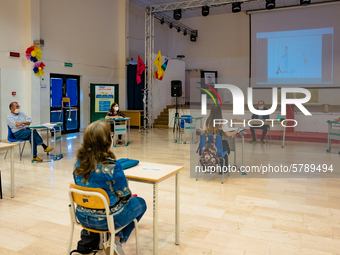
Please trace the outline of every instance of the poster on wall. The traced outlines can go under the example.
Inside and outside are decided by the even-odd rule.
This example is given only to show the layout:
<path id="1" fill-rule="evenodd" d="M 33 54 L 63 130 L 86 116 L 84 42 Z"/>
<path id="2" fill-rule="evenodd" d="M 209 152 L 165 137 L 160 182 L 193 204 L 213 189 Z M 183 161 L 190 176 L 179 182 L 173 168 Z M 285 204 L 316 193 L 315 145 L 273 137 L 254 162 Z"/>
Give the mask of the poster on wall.
<path id="1" fill-rule="evenodd" d="M 114 87 L 112 86 L 96 86 L 95 89 L 95 112 L 108 112 L 112 103 L 114 103 Z"/>
<path id="2" fill-rule="evenodd" d="M 216 73 L 214 72 L 204 72 L 204 80 L 205 84 L 207 84 L 213 87 L 214 87 L 214 86 L 216 83 Z"/>

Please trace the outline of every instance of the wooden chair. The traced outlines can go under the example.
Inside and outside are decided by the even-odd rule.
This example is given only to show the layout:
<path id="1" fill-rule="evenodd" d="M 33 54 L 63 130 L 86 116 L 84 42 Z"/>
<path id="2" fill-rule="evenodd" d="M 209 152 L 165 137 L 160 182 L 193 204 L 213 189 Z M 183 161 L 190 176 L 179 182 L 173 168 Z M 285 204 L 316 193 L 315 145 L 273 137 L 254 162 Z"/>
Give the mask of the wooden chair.
<path id="1" fill-rule="evenodd" d="M 90 188 L 77 185 L 73 184 L 70 184 L 69 194 L 70 202 L 69 208 L 71 221 L 71 230 L 67 253 L 69 255 L 71 251 L 72 240 L 74 231 L 74 224 L 80 225 L 86 230 L 96 233 L 100 233 L 100 241 L 99 248 L 103 250 L 103 234 L 109 232 L 110 232 L 112 237 L 111 240 L 110 255 L 114 255 L 114 253 L 119 254 L 114 244 L 115 234 L 123 229 L 125 226 L 119 229 L 115 229 L 114 224 L 114 218 L 109 208 L 109 198 L 105 190 L 98 188 Z M 100 230 L 96 229 L 88 228 L 80 224 L 77 220 L 75 206 L 74 204 L 87 208 L 94 209 L 105 209 L 108 228 L 107 230 Z M 134 219 L 136 240 L 136 245 L 137 255 L 139 254 L 138 229 L 137 219 Z"/>

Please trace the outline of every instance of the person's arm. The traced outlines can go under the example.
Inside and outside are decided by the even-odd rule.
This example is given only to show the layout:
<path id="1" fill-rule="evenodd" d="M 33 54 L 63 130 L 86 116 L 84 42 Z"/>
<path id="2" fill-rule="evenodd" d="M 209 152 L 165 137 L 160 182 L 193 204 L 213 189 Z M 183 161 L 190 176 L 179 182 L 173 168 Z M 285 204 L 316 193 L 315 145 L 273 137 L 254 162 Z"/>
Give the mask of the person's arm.
<path id="1" fill-rule="evenodd" d="M 109 111 L 105 117 L 105 119 L 114 119 L 114 117 L 113 117 L 111 112 Z"/>
<path id="2" fill-rule="evenodd" d="M 124 172 L 122 167 L 120 163 L 115 161 L 114 172 L 112 176 L 112 179 L 114 182 L 115 183 L 113 187 L 116 192 L 115 192 L 118 197 L 118 201 L 126 201 L 130 199 L 131 197 L 131 192 L 128 186 L 128 183 Z"/>
<path id="3" fill-rule="evenodd" d="M 12 129 L 16 127 L 17 127 L 16 124 L 15 120 L 11 117 L 11 115 L 9 115 L 8 117 L 7 115 L 6 122 L 7 120 L 7 125 Z"/>
<path id="4" fill-rule="evenodd" d="M 199 127 L 200 132 L 203 134 L 207 133 L 206 132 L 205 129 L 204 131 L 202 127 Z"/>
<path id="5" fill-rule="evenodd" d="M 128 117 L 127 116 L 121 112 L 119 110 L 118 115 L 119 115 L 124 118 Z"/>
<path id="6" fill-rule="evenodd" d="M 233 130 L 235 131 L 225 131 L 224 134 L 229 137 L 236 135 L 238 131 L 238 129 Z"/>

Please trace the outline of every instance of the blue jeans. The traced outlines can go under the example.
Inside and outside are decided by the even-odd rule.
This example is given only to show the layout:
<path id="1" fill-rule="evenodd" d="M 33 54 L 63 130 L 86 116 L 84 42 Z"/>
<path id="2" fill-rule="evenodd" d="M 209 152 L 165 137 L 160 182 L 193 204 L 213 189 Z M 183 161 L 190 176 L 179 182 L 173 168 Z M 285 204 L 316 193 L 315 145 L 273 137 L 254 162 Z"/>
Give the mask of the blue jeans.
<path id="1" fill-rule="evenodd" d="M 29 140 L 30 144 L 31 142 L 31 130 L 29 129 L 23 129 L 25 130 L 20 130 L 14 133 L 14 137 L 18 139 L 24 139 Z M 37 157 L 37 146 L 43 144 L 43 141 L 41 137 L 37 132 L 35 129 L 33 132 L 34 139 L 33 150 L 33 157 Z"/>
<path id="2" fill-rule="evenodd" d="M 131 233 L 134 228 L 134 219 L 140 220 L 144 214 L 146 210 L 146 204 L 143 198 L 137 197 L 133 197 L 125 204 L 121 204 L 114 209 L 113 213 L 115 229 L 125 226 L 122 230 L 115 234 L 120 237 L 120 242 L 125 243 L 129 237 Z M 98 210 L 80 209 L 77 206 L 76 215 L 80 223 L 84 226 L 90 228 L 101 230 L 108 230 L 106 215 L 104 210 Z"/>

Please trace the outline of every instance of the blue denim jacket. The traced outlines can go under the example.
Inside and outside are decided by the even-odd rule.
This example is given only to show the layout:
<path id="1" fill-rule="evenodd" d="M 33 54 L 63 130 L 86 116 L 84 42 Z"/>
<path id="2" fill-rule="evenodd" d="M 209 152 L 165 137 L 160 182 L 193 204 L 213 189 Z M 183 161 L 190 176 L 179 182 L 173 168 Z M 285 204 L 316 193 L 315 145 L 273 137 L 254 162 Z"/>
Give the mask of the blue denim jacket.
<path id="1" fill-rule="evenodd" d="M 128 184 L 124 173 L 121 164 L 113 159 L 109 159 L 109 164 L 105 165 L 98 164 L 97 167 L 90 172 L 87 183 L 83 183 L 83 179 L 82 175 L 77 175 L 73 171 L 74 180 L 76 185 L 87 187 L 104 189 L 108 195 L 110 200 L 110 208 L 112 209 L 125 202 L 129 200 L 131 196 L 131 192 L 129 188 L 128 189 Z M 75 169 L 81 164 L 78 159 L 75 165 Z"/>

